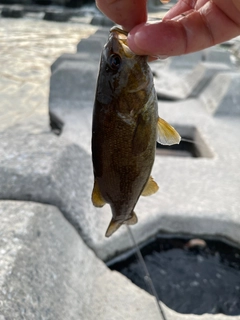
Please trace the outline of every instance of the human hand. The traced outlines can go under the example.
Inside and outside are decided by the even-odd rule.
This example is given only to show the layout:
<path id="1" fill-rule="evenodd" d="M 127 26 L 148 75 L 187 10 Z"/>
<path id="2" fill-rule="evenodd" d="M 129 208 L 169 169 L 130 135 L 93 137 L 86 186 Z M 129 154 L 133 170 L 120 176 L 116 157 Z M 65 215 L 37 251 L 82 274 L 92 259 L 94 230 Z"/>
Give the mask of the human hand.
<path id="1" fill-rule="evenodd" d="M 240 0 L 179 0 L 177 4 L 166 14 L 162 22 L 146 23 L 147 17 L 146 0 L 96 0 L 97 6 L 111 19 L 118 24 L 122 25 L 125 30 L 130 31 L 128 37 L 128 44 L 131 50 L 136 53 L 142 55 L 148 55 L 158 57 L 163 57 L 179 55 L 194 52 L 228 40 L 239 35 L 240 35 Z"/>

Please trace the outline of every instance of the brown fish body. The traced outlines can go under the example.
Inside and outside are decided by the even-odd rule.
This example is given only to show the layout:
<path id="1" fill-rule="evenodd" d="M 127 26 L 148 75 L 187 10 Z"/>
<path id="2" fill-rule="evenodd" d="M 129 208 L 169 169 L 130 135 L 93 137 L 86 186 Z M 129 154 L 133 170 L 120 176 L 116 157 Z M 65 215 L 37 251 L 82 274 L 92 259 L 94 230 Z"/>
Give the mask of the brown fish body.
<path id="1" fill-rule="evenodd" d="M 154 161 L 158 118 L 156 94 L 154 88 L 152 74 L 147 63 L 147 57 L 134 55 L 126 45 L 126 35 L 116 28 L 110 33 L 109 42 L 105 45 L 102 55 L 98 80 L 93 115 L 92 138 L 92 156 L 95 182 L 92 196 L 93 204 L 100 207 L 107 203 L 111 206 L 113 217 L 105 236 L 109 236 L 119 228 L 124 223 L 133 224 L 138 221 L 133 210 L 140 196 L 148 182 L 153 189 L 151 193 L 156 192 L 158 188 L 156 183 L 149 178 Z"/>

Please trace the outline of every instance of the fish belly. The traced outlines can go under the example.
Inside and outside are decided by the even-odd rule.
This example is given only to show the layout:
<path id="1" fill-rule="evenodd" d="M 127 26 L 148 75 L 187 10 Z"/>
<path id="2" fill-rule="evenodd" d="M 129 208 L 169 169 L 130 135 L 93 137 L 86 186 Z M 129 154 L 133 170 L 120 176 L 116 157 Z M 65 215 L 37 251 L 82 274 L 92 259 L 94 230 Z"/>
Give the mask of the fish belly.
<path id="1" fill-rule="evenodd" d="M 93 122 L 92 149 L 95 182 L 97 182 L 100 192 L 105 202 L 110 204 L 113 216 L 116 220 L 123 221 L 127 220 L 132 213 L 140 195 L 149 178 L 154 160 L 155 155 L 156 127 L 156 118 L 155 114 L 146 116 L 140 114 L 135 118 L 115 112 L 102 112 L 99 114 L 94 113 Z"/>

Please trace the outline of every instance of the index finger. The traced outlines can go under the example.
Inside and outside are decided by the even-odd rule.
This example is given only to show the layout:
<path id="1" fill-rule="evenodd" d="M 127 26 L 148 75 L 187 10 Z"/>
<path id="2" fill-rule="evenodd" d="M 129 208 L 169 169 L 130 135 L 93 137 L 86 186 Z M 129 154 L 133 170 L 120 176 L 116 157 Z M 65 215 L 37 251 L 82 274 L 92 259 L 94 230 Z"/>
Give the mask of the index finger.
<path id="1" fill-rule="evenodd" d="M 207 1 L 202 7 L 197 10 L 192 9 L 184 15 L 180 15 L 171 19 L 164 19 L 161 23 L 147 24 L 143 24 L 134 28 L 130 33 L 128 37 L 128 43 L 131 50 L 140 55 L 165 56 L 174 56 L 197 51 L 230 39 L 240 34 L 240 5 L 238 9 L 235 3 L 239 3 L 240 0 L 214 0 L 210 1 Z"/>
<path id="2" fill-rule="evenodd" d="M 147 0 L 96 0 L 96 4 L 100 11 L 101 11 L 113 21 L 118 24 L 122 26 L 124 30 L 129 31 L 137 25 L 143 23 L 147 21 L 147 8 L 146 6 Z"/>

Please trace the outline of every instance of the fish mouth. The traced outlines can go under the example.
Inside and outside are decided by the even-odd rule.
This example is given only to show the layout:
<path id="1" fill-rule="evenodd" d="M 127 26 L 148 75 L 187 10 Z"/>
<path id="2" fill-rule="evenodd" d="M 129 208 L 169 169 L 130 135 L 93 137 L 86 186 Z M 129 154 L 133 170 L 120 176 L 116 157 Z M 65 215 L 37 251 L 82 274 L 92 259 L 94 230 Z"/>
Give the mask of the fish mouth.
<path id="1" fill-rule="evenodd" d="M 110 30 L 110 34 L 112 35 L 119 40 L 127 40 L 128 32 L 116 26 L 112 27 Z"/>
<path id="2" fill-rule="evenodd" d="M 133 56 L 134 56 L 134 54 L 129 48 L 127 44 L 127 40 L 128 32 L 116 26 L 115 26 L 111 28 L 110 31 L 109 39 L 112 45 L 113 51 L 117 52 L 120 54 L 122 50 L 122 54 L 129 58 Z"/>

